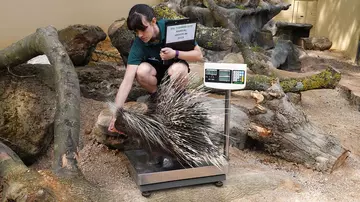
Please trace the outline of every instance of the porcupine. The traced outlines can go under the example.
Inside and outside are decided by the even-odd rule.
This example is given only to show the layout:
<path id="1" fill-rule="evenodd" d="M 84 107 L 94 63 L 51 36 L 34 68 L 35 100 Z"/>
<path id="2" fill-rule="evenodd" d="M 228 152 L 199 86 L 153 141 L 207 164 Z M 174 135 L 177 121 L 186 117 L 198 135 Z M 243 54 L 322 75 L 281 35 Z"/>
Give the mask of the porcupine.
<path id="1" fill-rule="evenodd" d="M 226 161 L 221 151 L 219 150 L 222 134 L 211 127 L 211 122 L 208 116 L 207 110 L 203 105 L 203 101 L 207 94 L 203 85 L 193 88 L 189 87 L 197 80 L 193 74 L 189 74 L 188 77 L 176 80 L 172 80 L 167 77 L 164 78 L 158 88 L 156 95 L 147 100 L 148 109 L 147 113 L 143 114 L 127 111 L 123 109 L 116 110 L 116 115 L 115 128 L 129 134 L 139 136 L 148 147 L 159 148 L 176 158 L 182 164 L 188 165 L 192 167 L 206 164 L 210 164 L 221 167 Z M 185 88 L 182 85 L 185 78 L 188 84 Z"/>

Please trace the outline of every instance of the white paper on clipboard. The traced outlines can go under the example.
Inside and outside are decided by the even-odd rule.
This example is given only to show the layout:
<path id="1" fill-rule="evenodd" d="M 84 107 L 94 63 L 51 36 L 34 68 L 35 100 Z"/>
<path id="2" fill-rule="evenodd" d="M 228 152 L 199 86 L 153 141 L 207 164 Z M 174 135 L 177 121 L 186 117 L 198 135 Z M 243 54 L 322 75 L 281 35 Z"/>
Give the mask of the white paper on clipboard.
<path id="1" fill-rule="evenodd" d="M 184 24 L 167 26 L 166 37 L 166 44 L 176 43 L 184 41 L 187 41 L 194 40 L 195 36 L 196 28 L 196 23 L 187 23 L 189 24 Z"/>

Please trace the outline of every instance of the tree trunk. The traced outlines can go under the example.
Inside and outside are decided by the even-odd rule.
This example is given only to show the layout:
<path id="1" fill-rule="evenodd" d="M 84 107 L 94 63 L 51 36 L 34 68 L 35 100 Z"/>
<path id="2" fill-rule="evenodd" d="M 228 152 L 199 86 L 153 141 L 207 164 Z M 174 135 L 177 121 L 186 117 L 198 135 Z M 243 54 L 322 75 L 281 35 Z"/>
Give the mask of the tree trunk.
<path id="1" fill-rule="evenodd" d="M 61 201 L 65 202 L 72 201 L 109 201 L 117 197 L 113 193 L 103 190 L 91 185 L 88 181 L 81 176 L 75 177 L 61 177 L 53 175 L 53 173 L 48 171 L 41 171 L 37 172 L 27 168 L 22 162 L 20 158 L 9 148 L 0 141 L 0 177 L 3 186 L 2 195 L 2 201 L 32 201 L 53 202 L 57 202 Z"/>
<path id="2" fill-rule="evenodd" d="M 79 104 L 80 94 L 78 78 L 72 63 L 64 48 L 59 41 L 56 29 L 52 27 L 39 28 L 34 34 L 28 36 L 0 52 L 0 72 L 8 70 L 12 67 L 20 64 L 40 54 L 46 54 L 50 61 L 53 70 L 55 87 L 57 95 L 57 109 L 55 117 L 55 130 L 53 172 L 45 171 L 38 172 L 28 169 L 16 154 L 9 148 L 0 141 L 0 177 L 4 188 L 2 201 L 108 201 L 115 196 L 110 192 L 105 191 L 91 185 L 82 175 L 77 166 L 77 158 L 80 126 L 79 117 L 80 113 L 79 108 Z"/>
<path id="3" fill-rule="evenodd" d="M 2 201 L 24 201 L 28 200 L 33 201 L 56 201 L 50 190 L 43 188 L 39 182 L 40 176 L 37 172 L 29 170 L 23 163 L 19 157 L 9 148 L 0 141 L 0 178 L 3 182 L 2 181 L 3 187 L 3 196 Z"/>
<path id="4" fill-rule="evenodd" d="M 302 77 L 294 78 L 289 77 L 285 78 L 280 78 L 280 85 L 284 92 L 299 92 L 308 90 L 317 89 L 327 88 L 331 89 L 335 88 L 341 79 L 341 75 L 338 71 L 331 67 L 317 74 Z M 263 75 L 248 75 L 247 78 L 246 88 L 244 89 L 251 90 L 255 90 L 264 91 L 268 89 L 276 79 L 275 77 L 270 77 Z"/>
<path id="5" fill-rule="evenodd" d="M 56 29 L 50 26 L 49 27 L 37 29 L 37 31 L 5 49 L 0 51 L 0 69 L 9 68 L 21 64 L 38 55 L 43 54 L 47 55 L 51 64 L 54 69 L 54 73 L 55 87 L 57 95 L 57 107 L 54 124 L 54 157 L 53 168 L 56 174 L 70 175 L 79 173 L 76 159 L 78 150 L 80 123 L 79 117 L 80 111 L 80 92 L 78 79 L 73 65 L 65 49 L 58 39 L 58 34 Z"/>
<path id="6" fill-rule="evenodd" d="M 247 111 L 250 121 L 250 128 L 247 135 L 261 143 L 266 151 L 273 155 L 280 157 L 289 161 L 300 163 L 320 171 L 330 171 L 334 166 L 339 158 L 348 151 L 342 147 L 340 142 L 333 136 L 322 131 L 311 123 L 307 118 L 305 113 L 297 106 L 291 103 L 283 92 L 279 83 L 275 82 L 272 86 L 258 95 L 253 97 L 257 99 L 257 105 L 252 109 Z M 259 99 L 262 94 L 263 98 Z"/>

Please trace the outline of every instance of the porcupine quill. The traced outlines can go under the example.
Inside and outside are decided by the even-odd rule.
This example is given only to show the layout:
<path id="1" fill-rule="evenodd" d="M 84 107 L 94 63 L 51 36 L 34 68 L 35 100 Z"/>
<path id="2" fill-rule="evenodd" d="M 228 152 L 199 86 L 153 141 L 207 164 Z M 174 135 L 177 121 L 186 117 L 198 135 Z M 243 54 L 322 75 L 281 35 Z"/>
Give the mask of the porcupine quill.
<path id="1" fill-rule="evenodd" d="M 212 128 L 207 109 L 202 105 L 203 98 L 207 96 L 207 92 L 203 85 L 196 87 L 190 87 L 199 80 L 194 74 L 190 74 L 185 78 L 174 80 L 165 77 L 158 88 L 156 95 L 152 100 L 148 100 L 149 111 L 145 114 L 127 111 L 123 109 L 117 110 L 113 109 L 116 113 L 117 122 L 121 123 L 121 127 L 126 131 L 131 131 L 131 135 L 137 135 L 143 139 L 147 144 L 161 147 L 182 162 L 187 164 L 192 167 L 207 164 L 211 164 L 220 168 L 227 162 L 219 148 L 222 134 Z M 180 86 L 186 78 L 187 80 L 186 93 Z"/>

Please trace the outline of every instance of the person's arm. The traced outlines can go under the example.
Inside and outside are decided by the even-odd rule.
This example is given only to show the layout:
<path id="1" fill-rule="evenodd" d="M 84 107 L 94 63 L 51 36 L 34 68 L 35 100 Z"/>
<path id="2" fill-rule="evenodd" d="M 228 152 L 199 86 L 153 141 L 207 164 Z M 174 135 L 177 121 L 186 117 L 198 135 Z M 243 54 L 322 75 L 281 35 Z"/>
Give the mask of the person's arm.
<path id="1" fill-rule="evenodd" d="M 134 79 L 135 78 L 138 65 L 129 65 L 126 67 L 126 71 L 122 82 L 117 92 L 116 98 L 115 99 L 115 103 L 116 109 L 119 109 L 123 107 L 126 100 L 132 87 Z M 108 130 L 111 132 L 115 132 L 122 133 L 121 131 L 117 131 L 114 126 L 114 123 L 116 119 L 117 118 L 113 116 L 109 124 Z"/>
<path id="2" fill-rule="evenodd" d="M 138 65 L 129 65 L 126 67 L 126 71 L 122 82 L 118 90 L 115 100 L 115 104 L 117 108 L 122 108 L 126 100 L 131 89 L 135 78 Z"/>
<path id="3" fill-rule="evenodd" d="M 191 62 L 203 61 L 203 56 L 200 48 L 197 44 L 192 51 L 178 51 L 178 58 L 184 60 Z M 162 48 L 161 51 L 160 55 L 163 60 L 169 60 L 175 58 L 176 54 L 176 50 L 171 49 L 173 48 L 164 47 L 166 48 Z"/>

